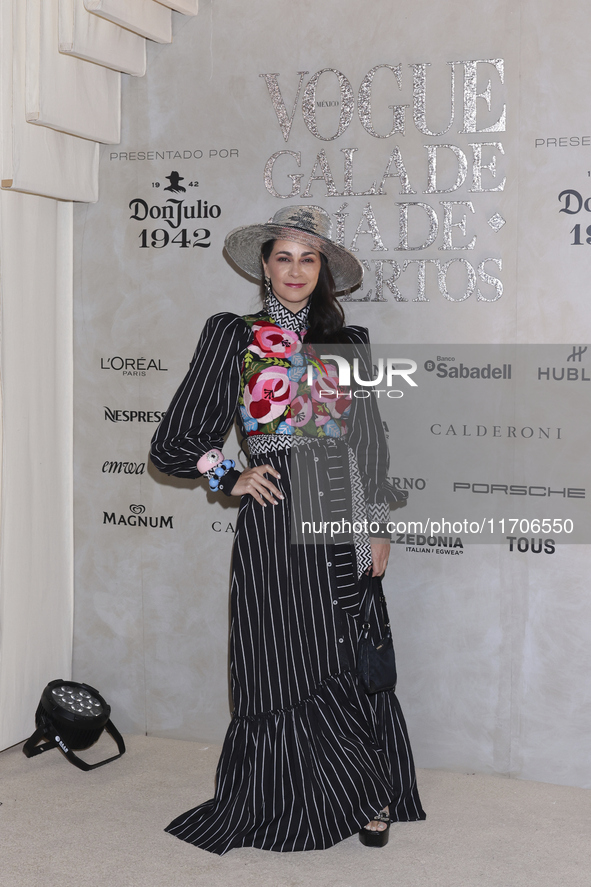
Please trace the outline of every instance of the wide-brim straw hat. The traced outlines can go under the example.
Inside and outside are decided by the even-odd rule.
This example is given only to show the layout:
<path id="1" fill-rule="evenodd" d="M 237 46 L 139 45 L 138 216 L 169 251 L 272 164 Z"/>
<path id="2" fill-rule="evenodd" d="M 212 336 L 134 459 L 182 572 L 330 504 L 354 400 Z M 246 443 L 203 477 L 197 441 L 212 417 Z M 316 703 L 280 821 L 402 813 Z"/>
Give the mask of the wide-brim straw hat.
<path id="1" fill-rule="evenodd" d="M 328 213 L 318 205 L 281 207 L 267 223 L 239 227 L 229 233 L 225 241 L 225 248 L 235 263 L 250 276 L 260 281 L 262 273 L 261 250 L 264 243 L 272 239 L 293 241 L 308 246 L 322 253 L 326 258 L 335 283 L 335 290 L 339 292 L 354 288 L 361 282 L 363 275 L 363 267 L 360 261 L 343 247 L 337 244 L 331 239 L 332 221 Z"/>

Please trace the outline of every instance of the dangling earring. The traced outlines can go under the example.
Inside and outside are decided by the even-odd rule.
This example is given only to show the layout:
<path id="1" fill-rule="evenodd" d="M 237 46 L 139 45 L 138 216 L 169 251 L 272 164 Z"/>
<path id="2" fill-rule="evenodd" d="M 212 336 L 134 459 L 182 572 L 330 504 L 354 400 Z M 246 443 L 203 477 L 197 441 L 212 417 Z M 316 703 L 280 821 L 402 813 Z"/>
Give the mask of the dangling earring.
<path id="1" fill-rule="evenodd" d="M 264 281 L 265 292 L 264 301 L 264 310 L 268 313 L 270 313 L 272 292 L 271 281 L 269 277 L 265 276 Z"/>

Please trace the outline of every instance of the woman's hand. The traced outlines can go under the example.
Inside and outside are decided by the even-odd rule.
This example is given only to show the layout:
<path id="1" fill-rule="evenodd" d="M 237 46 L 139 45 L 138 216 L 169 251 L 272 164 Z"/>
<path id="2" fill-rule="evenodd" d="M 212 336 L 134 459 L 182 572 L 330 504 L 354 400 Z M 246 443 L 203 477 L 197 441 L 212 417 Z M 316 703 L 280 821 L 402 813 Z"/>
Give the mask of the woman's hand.
<path id="1" fill-rule="evenodd" d="M 247 469 L 243 471 L 233 487 L 231 495 L 238 496 L 249 494 L 258 502 L 265 507 L 268 501 L 273 504 L 277 504 L 277 499 L 283 499 L 285 498 L 275 485 L 264 475 L 269 474 L 276 478 L 281 478 L 280 473 L 269 464 L 267 464 Z"/>
<path id="2" fill-rule="evenodd" d="M 382 576 L 385 572 L 388 562 L 390 551 L 390 538 L 385 539 L 374 537 L 370 538 L 372 561 L 372 576 Z"/>

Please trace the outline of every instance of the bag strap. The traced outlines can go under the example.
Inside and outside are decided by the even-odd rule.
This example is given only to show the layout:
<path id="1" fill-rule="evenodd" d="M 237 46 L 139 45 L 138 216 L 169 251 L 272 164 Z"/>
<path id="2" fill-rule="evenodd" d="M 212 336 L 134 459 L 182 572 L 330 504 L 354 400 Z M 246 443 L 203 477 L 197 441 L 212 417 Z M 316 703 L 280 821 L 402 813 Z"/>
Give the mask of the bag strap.
<path id="1" fill-rule="evenodd" d="M 370 618 L 370 614 L 372 594 L 372 584 L 371 580 L 372 578 L 370 574 L 364 573 L 360 578 L 361 587 L 360 592 L 365 595 L 365 601 L 363 621 L 362 626 L 365 634 L 369 632 L 370 624 L 369 620 Z"/>
<path id="2" fill-rule="evenodd" d="M 382 584 L 380 577 L 375 577 L 370 574 L 364 574 L 365 583 L 365 601 L 364 618 L 362 627 L 365 634 L 368 635 L 371 625 L 370 621 L 372 600 L 376 597 L 376 613 L 379 623 L 381 618 L 381 624 L 378 627 L 381 634 L 382 628 L 386 635 L 391 633 L 391 628 L 389 620 L 387 617 L 386 602 Z M 379 603 L 379 613 L 378 610 L 378 601 Z"/>

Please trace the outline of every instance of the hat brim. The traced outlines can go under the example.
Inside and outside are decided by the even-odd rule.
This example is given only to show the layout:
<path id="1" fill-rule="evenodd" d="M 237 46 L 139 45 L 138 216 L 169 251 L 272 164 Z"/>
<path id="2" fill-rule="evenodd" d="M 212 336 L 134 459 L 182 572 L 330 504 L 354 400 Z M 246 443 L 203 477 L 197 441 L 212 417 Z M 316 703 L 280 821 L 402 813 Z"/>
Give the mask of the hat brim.
<path id="1" fill-rule="evenodd" d="M 292 241 L 312 248 L 322 253 L 326 258 L 335 283 L 335 291 L 340 292 L 354 288 L 361 282 L 364 270 L 361 262 L 346 249 L 328 239 L 292 226 L 282 226 L 271 223 L 238 227 L 230 232 L 225 239 L 225 248 L 234 262 L 251 277 L 260 282 L 262 273 L 261 250 L 264 243 L 273 239 Z"/>

